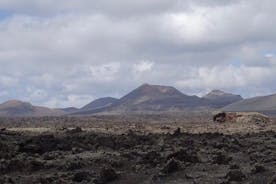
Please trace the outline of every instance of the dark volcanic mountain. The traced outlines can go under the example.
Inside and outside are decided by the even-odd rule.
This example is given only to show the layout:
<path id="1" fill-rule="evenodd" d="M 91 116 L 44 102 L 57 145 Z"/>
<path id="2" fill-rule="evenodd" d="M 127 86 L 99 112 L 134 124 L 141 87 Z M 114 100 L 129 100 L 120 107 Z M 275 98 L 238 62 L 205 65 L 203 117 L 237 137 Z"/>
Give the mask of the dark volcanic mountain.
<path id="1" fill-rule="evenodd" d="M 219 90 L 213 90 L 202 98 L 209 100 L 212 105 L 216 108 L 221 108 L 228 105 L 238 101 L 244 100 L 243 99 L 240 95 L 230 94 L 232 93 L 227 93 L 223 91 Z"/>
<path id="2" fill-rule="evenodd" d="M 102 113 L 143 113 L 166 112 L 175 112 L 182 111 L 201 110 L 205 110 L 209 108 L 208 100 L 200 98 L 196 96 L 189 96 L 182 93 L 173 87 L 165 86 L 154 85 L 144 84 L 110 105 L 107 107 L 89 111 L 81 112 L 79 114 Z"/>
<path id="3" fill-rule="evenodd" d="M 166 86 L 144 84 L 126 95 L 119 99 L 108 97 L 97 99 L 79 109 L 72 107 L 61 109 L 52 109 L 44 107 L 34 106 L 30 103 L 13 100 L 0 104 L 0 116 L 54 116 L 70 114 L 71 115 L 81 115 L 104 114 L 122 114 L 143 113 L 147 114 L 156 113 L 161 113 L 201 111 L 209 111 L 221 108 L 229 104 L 242 100 L 241 96 L 228 93 L 218 90 L 214 90 L 202 98 L 195 96 L 191 96 L 184 94 L 175 88 L 174 87 Z M 235 111 L 240 111 L 238 107 Z M 269 102 L 274 101 L 270 99 Z"/>
<path id="4" fill-rule="evenodd" d="M 112 108 L 115 110 L 132 111 L 162 111 L 186 109 L 191 109 L 206 105 L 204 103 L 205 101 L 196 96 L 189 96 L 182 93 L 175 88 L 174 87 L 154 85 L 144 84 L 120 99 Z"/>
<path id="5" fill-rule="evenodd" d="M 234 111 L 251 112 L 251 111 L 264 113 L 268 115 L 271 115 L 276 116 L 276 94 L 274 94 L 272 95 L 264 96 L 247 99 L 231 104 L 223 108 L 222 110 L 227 111 Z"/>
<path id="6" fill-rule="evenodd" d="M 93 110 L 102 108 L 110 106 L 112 104 L 118 100 L 118 99 L 110 97 L 103 97 L 105 98 L 100 98 L 95 100 L 81 108 L 82 111 Z"/>
<path id="7" fill-rule="evenodd" d="M 44 107 L 37 106 L 33 106 L 33 105 L 29 103 L 16 100 L 11 100 L 4 103 L 0 104 L 0 116 L 8 117 L 25 116 L 32 116 L 36 117 L 41 116 L 56 116 L 64 114 L 64 111 L 60 110 L 57 110 Z"/>

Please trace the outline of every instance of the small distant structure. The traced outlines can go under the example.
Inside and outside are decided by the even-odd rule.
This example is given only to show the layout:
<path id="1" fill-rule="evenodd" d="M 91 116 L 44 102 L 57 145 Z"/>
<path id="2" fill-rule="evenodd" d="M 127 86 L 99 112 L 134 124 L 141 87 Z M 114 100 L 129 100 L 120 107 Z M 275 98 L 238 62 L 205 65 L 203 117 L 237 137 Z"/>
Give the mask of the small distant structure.
<path id="1" fill-rule="evenodd" d="M 216 122 L 221 123 L 228 122 L 247 123 L 253 123 L 261 125 L 263 125 L 270 122 L 271 121 L 269 117 L 260 113 L 254 112 L 216 112 L 213 116 L 213 121 Z"/>

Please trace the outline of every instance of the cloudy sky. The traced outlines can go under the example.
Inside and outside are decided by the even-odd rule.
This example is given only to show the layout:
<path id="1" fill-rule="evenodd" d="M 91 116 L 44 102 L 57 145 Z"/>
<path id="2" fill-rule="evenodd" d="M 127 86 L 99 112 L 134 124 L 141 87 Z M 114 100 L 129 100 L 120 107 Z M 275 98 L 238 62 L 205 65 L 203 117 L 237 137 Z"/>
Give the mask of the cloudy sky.
<path id="1" fill-rule="evenodd" d="M 81 106 L 96 98 L 106 96 L 120 97 L 142 83 L 146 83 L 175 86 L 184 93 L 201 95 L 212 89 L 220 89 L 240 94 L 246 97 L 276 93 L 276 0 L 141 0 L 137 1 L 127 0 L 98 0 L 0 0 L 0 103 L 9 99 L 18 99 L 31 102 L 37 105 L 44 105 L 52 107 Z"/>

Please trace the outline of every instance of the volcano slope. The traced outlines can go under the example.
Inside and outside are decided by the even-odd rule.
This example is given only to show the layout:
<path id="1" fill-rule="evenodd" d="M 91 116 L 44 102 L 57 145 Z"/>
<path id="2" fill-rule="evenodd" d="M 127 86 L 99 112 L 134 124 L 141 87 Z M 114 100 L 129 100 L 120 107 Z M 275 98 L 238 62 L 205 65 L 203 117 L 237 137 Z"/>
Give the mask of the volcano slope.
<path id="1" fill-rule="evenodd" d="M 120 134 L 115 134 L 84 131 L 80 128 L 69 129 L 40 133 L 15 132 L 3 129 L 0 133 L 0 183 L 20 183 L 24 184 L 39 183 L 45 184 L 60 183 L 93 183 L 97 184 L 110 183 L 119 184 L 139 183 L 143 184 L 152 183 L 164 183 L 168 184 L 183 183 L 208 183 L 212 184 L 235 183 L 276 183 L 276 133 L 272 131 L 259 132 L 242 134 L 238 133 L 228 135 L 219 133 L 181 133 L 180 128 L 170 133 L 142 133 L 131 131 Z"/>

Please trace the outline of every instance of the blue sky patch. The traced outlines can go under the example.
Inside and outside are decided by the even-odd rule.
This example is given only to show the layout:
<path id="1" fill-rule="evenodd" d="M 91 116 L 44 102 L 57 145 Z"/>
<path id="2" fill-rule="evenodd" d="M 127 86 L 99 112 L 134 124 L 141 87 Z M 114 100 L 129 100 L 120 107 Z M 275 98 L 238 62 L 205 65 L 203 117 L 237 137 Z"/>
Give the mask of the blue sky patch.
<path id="1" fill-rule="evenodd" d="M 231 65 L 235 67 L 240 67 L 242 64 L 243 63 L 239 60 L 234 60 L 230 62 L 230 66 Z"/>
<path id="2" fill-rule="evenodd" d="M 0 21 L 3 20 L 4 20 L 11 16 L 12 14 L 13 13 L 5 10 L 1 10 L 0 8 Z"/>

